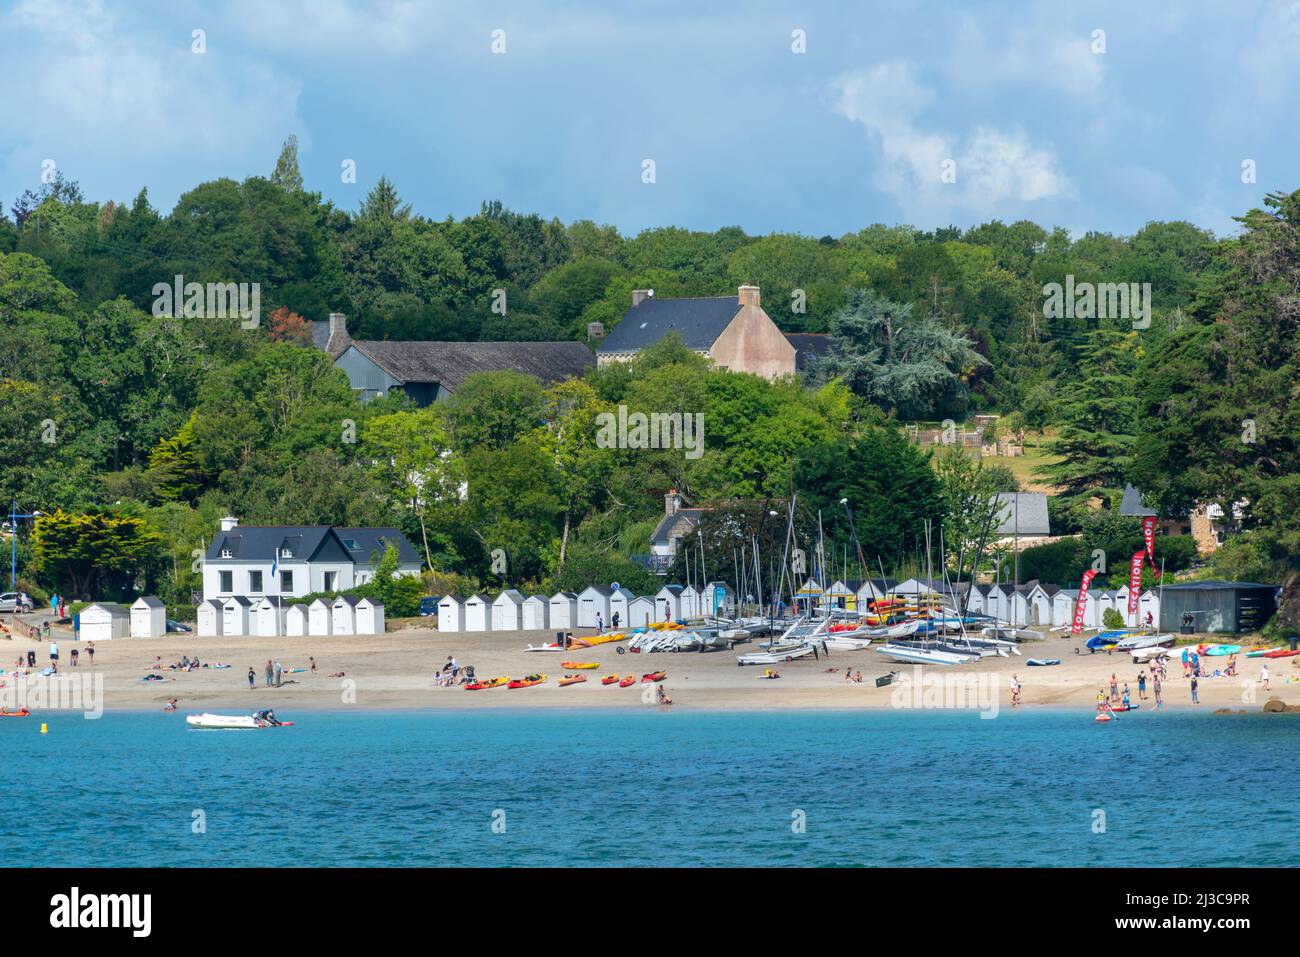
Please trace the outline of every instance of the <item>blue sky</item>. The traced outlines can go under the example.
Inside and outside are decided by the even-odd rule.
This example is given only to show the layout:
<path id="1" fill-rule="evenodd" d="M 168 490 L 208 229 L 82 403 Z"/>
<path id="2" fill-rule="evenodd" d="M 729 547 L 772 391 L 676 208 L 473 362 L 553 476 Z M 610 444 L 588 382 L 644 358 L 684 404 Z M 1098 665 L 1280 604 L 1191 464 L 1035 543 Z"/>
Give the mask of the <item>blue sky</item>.
<path id="1" fill-rule="evenodd" d="M 89 0 L 0 0 L 0 53 L 6 66 L 0 114 L 0 201 L 38 184 L 42 160 L 52 159 L 93 198 L 129 201 L 143 185 L 161 210 L 202 180 L 269 173 L 286 134 L 297 134 L 306 184 L 349 210 L 382 174 L 425 216 L 468 215 L 492 197 L 519 211 L 615 224 L 627 234 L 661 225 L 838 235 L 877 222 L 964 226 L 994 218 L 1126 233 L 1153 219 L 1186 219 L 1221 234 L 1269 191 L 1297 189 L 1300 2 L 1103 1 L 1083 3 L 814 2 L 400 2 L 396 0 L 248 0 L 108 3 Z M 341 163 L 356 161 L 357 184 L 341 182 Z M 642 183 L 643 160 L 655 161 L 656 183 Z M 1256 162 L 1257 183 L 1241 182 L 1245 160 Z M 195 29 L 205 30 L 207 53 L 192 52 Z M 954 161 L 957 182 L 942 182 L 943 161 Z M 792 52 L 795 30 L 805 31 L 806 53 Z M 505 53 L 492 53 L 494 30 L 504 30 Z M 1104 31 L 1105 52 L 1093 52 L 1097 30 Z"/>

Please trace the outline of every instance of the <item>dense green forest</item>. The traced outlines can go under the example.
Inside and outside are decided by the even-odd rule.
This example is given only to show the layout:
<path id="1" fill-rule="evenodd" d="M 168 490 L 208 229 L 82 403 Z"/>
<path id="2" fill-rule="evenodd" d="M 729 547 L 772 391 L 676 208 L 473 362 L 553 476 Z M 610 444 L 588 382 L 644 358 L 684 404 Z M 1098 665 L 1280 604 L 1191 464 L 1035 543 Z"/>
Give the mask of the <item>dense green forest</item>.
<path id="1" fill-rule="evenodd" d="M 945 449 L 936 456 L 907 442 L 898 425 L 995 411 L 1050 434 L 1055 460 L 1043 478 L 1060 489 L 1055 528 L 1126 548 L 1137 532 L 1110 513 L 1126 480 L 1141 486 L 1164 515 L 1185 515 L 1197 502 L 1239 503 L 1240 529 L 1207 566 L 1216 576 L 1295 581 L 1300 557 L 1300 357 L 1300 193 L 1271 195 L 1264 208 L 1243 213 L 1239 235 L 1220 239 L 1185 222 L 1150 223 L 1130 237 L 992 222 L 964 230 L 875 225 L 837 238 L 655 228 L 631 237 L 589 221 L 566 224 L 488 203 L 467 219 L 427 219 L 402 202 L 396 186 L 383 179 L 350 211 L 305 190 L 290 142 L 270 176 L 202 183 L 161 214 L 143 189 L 130 203 L 91 200 L 63 176 L 15 198 L 0 219 L 0 412 L 6 425 L 0 496 L 50 517 L 20 535 L 21 572 L 28 590 L 124 595 L 146 589 L 183 603 L 197 584 L 193 557 L 227 511 L 250 523 L 400 524 L 434 569 L 429 587 L 574 584 L 599 579 L 650 584 L 631 557 L 646 551 L 668 487 L 728 507 L 702 529 L 709 563 L 726 572 L 740 543 L 768 539 L 772 504 L 800 492 L 800 533 L 810 537 L 820 508 L 832 550 L 852 542 L 840 498 L 852 500 L 857 539 L 871 562 L 895 571 L 917 566 L 926 526 L 944 531 L 950 571 L 980 536 L 979 501 L 1018 486 L 1012 474 Z M 774 383 L 715 369 L 670 340 L 631 363 L 551 388 L 506 372 L 475 377 L 448 402 L 422 411 L 395 397 L 361 405 L 329 358 L 299 341 L 293 322 L 346 312 L 354 338 L 490 340 L 584 339 L 590 322 L 618 323 L 635 288 L 653 287 L 659 297 L 732 295 L 742 282 L 761 286 L 764 309 L 786 331 L 828 332 L 837 349 L 799 381 Z M 616 407 L 705 414 L 706 453 L 598 448 L 594 417 Z M 185 282 L 260 283 L 262 324 L 153 314 L 155 284 Z M 1044 310 L 1044 286 L 1071 283 L 1151 283 L 1150 325 Z M 493 575 L 490 554 L 505 549 L 509 569 Z M 494 289 L 506 290 L 506 314 L 492 310 Z"/>

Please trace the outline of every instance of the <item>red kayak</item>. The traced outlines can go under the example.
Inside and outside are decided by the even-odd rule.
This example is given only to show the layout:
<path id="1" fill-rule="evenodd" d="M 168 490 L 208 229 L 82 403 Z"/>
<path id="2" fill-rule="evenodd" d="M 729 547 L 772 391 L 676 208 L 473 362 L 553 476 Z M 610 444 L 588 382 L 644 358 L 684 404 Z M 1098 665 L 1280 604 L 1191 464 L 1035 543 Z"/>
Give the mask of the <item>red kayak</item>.
<path id="1" fill-rule="evenodd" d="M 1265 653 L 1262 657 L 1267 658 L 1274 658 L 1272 659 L 1291 657 L 1300 654 L 1300 651 L 1282 650 L 1277 650 Z"/>
<path id="2" fill-rule="evenodd" d="M 30 711 L 25 708 L 18 711 L 14 711 L 0 710 L 0 717 L 19 717 L 30 716 Z"/>
<path id="3" fill-rule="evenodd" d="M 653 673 L 644 674 L 641 679 L 642 682 L 658 682 L 664 680 L 666 677 L 666 672 L 661 671 Z"/>

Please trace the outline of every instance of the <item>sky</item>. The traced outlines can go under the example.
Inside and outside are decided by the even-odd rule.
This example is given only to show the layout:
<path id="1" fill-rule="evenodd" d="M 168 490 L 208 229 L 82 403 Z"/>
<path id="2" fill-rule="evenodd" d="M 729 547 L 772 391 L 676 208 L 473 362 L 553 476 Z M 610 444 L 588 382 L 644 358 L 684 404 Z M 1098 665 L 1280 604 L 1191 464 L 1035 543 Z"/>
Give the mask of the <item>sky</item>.
<path id="1" fill-rule="evenodd" d="M 1004 3 L 838 2 L 543 0 L 511 3 L 345 0 L 1 0 L 0 202 L 39 185 L 43 161 L 52 162 L 93 200 L 128 202 L 146 185 L 155 208 L 168 212 L 185 191 L 208 179 L 270 174 L 285 136 L 296 134 L 306 186 L 350 211 L 384 174 L 418 213 L 432 218 L 472 215 L 489 198 L 523 213 L 617 225 L 627 236 L 660 225 L 838 236 L 877 223 L 934 227 L 1026 218 L 1047 226 L 1130 234 L 1150 220 L 1187 220 L 1221 235 L 1270 192 L 1300 188 L 1293 163 L 1300 146 L 1300 2 L 1109 0 Z M 343 181 L 346 162 L 355 163 L 356 183 Z"/>

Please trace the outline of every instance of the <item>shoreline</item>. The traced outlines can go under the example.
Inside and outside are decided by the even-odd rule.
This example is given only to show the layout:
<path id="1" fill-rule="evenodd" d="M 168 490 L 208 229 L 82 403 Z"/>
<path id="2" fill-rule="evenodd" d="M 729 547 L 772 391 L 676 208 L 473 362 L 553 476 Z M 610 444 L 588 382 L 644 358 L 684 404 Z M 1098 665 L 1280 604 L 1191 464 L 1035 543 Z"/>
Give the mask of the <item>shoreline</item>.
<path id="1" fill-rule="evenodd" d="M 662 707 L 642 696 L 654 685 L 639 682 L 628 688 L 600 685 L 600 676 L 667 671 L 664 684 L 676 710 L 722 712 L 843 710 L 954 711 L 945 694 L 974 704 L 966 709 L 1095 711 L 1096 695 L 1114 673 L 1121 688 L 1128 682 L 1131 702 L 1156 711 L 1149 685 L 1145 701 L 1138 696 L 1137 677 L 1145 668 L 1126 655 L 1073 653 L 1083 642 L 1058 636 L 1020 646 L 1021 656 L 990 658 L 958 666 L 915 666 L 890 662 L 873 648 L 777 665 L 779 680 L 763 680 L 763 666 L 737 667 L 733 652 L 620 654 L 621 642 L 561 653 L 524 651 L 525 645 L 553 639 L 554 631 L 439 634 L 436 630 L 413 628 L 377 636 L 205 637 L 177 635 L 96 643 L 94 668 L 87 666 L 86 645 L 58 635 L 61 676 L 92 677 L 103 711 L 158 711 L 173 697 L 181 714 L 229 710 L 242 714 L 269 707 L 286 716 L 298 711 L 363 711 L 367 712 L 567 709 L 587 711 Z M 1199 705 L 1190 703 L 1189 684 L 1174 661 L 1164 688 L 1164 711 L 1261 711 L 1270 697 L 1300 707 L 1300 657 L 1281 659 L 1239 659 L 1240 676 L 1202 678 Z M 482 678 L 547 673 L 548 683 L 527 689 L 497 688 L 473 692 L 433 685 L 432 677 L 450 655 Z M 48 644 L 17 638 L 0 641 L 0 666 L 5 672 L 0 704 L 13 686 L 11 670 L 19 653 L 37 652 L 37 671 L 48 663 Z M 584 683 L 562 688 L 555 683 L 567 660 L 599 663 Z M 267 659 L 279 660 L 285 668 L 307 667 L 314 656 L 318 671 L 284 675 L 282 686 L 266 688 L 263 673 Z M 232 667 L 178 672 L 165 668 L 184 655 Z M 874 677 L 896 670 L 920 685 L 875 687 Z M 1022 704 L 1012 708 L 1010 686 L 1014 674 L 1022 684 Z M 1028 657 L 1059 657 L 1061 665 L 1030 668 Z M 1271 679 L 1267 692 L 1257 680 L 1262 661 L 1267 661 Z M 897 707 L 893 695 L 906 693 L 922 706 Z M 845 669 L 862 673 L 862 684 L 845 682 Z M 79 667 L 69 666 L 72 647 L 82 652 Z M 246 672 L 254 668 L 255 687 L 249 690 Z M 34 717 L 57 710 L 32 707 Z M 142 681 L 147 674 L 162 675 L 163 681 Z"/>

